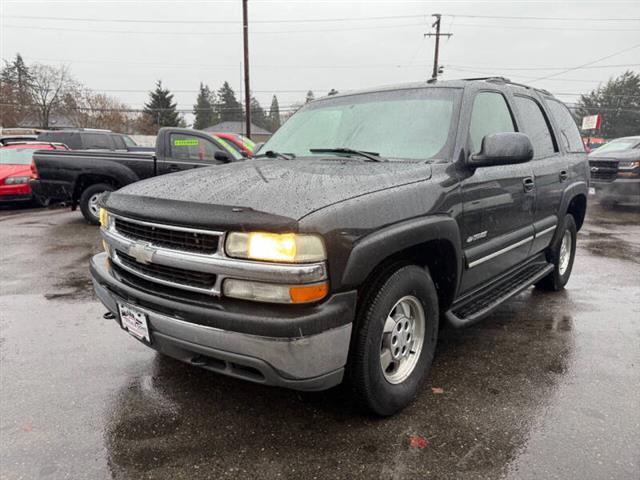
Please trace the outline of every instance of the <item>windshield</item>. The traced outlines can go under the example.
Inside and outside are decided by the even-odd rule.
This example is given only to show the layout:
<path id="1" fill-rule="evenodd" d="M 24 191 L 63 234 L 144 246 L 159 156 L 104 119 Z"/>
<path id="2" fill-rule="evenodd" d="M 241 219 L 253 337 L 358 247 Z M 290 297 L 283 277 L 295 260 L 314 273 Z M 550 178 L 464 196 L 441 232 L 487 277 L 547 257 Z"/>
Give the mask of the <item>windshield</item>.
<path id="1" fill-rule="evenodd" d="M 310 149 L 335 148 L 346 148 L 377 153 L 381 156 L 391 159 L 421 160 L 445 156 L 453 139 L 453 128 L 461 95 L 461 89 L 431 87 L 354 95 L 324 100 L 312 103 L 295 113 L 269 140 L 260 151 L 274 151 L 297 156 L 326 155 L 328 153 L 312 153 Z"/>
<path id="2" fill-rule="evenodd" d="M 28 165 L 32 163 L 33 152 L 37 150 L 33 148 L 2 148 L 0 151 L 0 164 L 7 165 L 7 164 L 16 165 Z"/>
<path id="3" fill-rule="evenodd" d="M 640 145 L 640 139 L 636 138 L 630 138 L 626 139 L 622 139 L 614 140 L 596 149 L 591 152 L 592 154 L 613 152 L 629 150 L 636 148 Z"/>

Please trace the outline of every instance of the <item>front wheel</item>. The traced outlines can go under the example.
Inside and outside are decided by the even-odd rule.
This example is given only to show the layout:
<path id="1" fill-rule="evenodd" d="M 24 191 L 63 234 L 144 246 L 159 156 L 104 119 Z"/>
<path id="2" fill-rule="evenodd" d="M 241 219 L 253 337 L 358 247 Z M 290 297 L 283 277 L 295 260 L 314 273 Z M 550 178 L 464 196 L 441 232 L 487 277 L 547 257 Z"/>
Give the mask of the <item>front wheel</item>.
<path id="1" fill-rule="evenodd" d="M 105 192 L 109 192 L 115 190 L 110 184 L 95 184 L 86 188 L 80 197 L 79 206 L 82 214 L 87 221 L 92 224 L 97 225 L 99 224 L 99 207 L 98 202 L 101 195 Z"/>
<path id="2" fill-rule="evenodd" d="M 408 405 L 416 395 L 428 373 L 434 356 L 439 322 L 439 311 L 437 294 L 432 280 L 427 270 L 414 264 L 398 268 L 374 282 L 372 289 L 364 301 L 359 311 L 350 367 L 351 381 L 359 400 L 369 411 L 382 416 L 392 415 Z"/>
<path id="3" fill-rule="evenodd" d="M 554 266 L 554 270 L 535 284 L 537 289 L 550 291 L 558 291 L 563 289 L 567 283 L 570 277 L 575 257 L 576 246 L 577 230 L 574 218 L 571 214 L 567 214 L 561 227 L 563 233 L 559 240 L 552 245 L 547 255 L 549 260 Z"/>

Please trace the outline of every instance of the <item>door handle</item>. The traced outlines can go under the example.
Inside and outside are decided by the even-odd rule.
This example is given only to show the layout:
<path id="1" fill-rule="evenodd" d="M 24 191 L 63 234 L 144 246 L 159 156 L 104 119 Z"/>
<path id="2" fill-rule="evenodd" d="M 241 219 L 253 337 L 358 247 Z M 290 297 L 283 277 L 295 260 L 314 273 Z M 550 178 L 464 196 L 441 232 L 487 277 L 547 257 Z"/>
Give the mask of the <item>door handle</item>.
<path id="1" fill-rule="evenodd" d="M 560 182 L 565 182 L 568 178 L 568 172 L 565 170 L 564 170 L 560 172 L 559 176 Z"/>
<path id="2" fill-rule="evenodd" d="M 532 177 L 528 177 L 524 179 L 523 178 L 523 182 L 524 192 L 528 192 L 532 191 L 535 187 L 535 183 L 533 178 Z"/>

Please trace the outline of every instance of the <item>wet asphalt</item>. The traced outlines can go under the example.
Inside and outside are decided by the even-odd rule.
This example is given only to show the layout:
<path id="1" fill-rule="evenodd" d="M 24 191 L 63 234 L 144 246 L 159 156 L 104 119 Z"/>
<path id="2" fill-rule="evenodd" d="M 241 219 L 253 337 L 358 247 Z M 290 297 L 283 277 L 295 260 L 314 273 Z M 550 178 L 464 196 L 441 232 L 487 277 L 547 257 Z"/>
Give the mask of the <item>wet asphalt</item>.
<path id="1" fill-rule="evenodd" d="M 322 393 L 302 393 L 251 384 L 185 365 L 152 352 L 118 328 L 114 321 L 101 318 L 105 310 L 92 294 L 87 260 L 101 249 L 96 228 L 85 224 L 79 213 L 61 209 L 0 211 L 0 479 L 139 479 L 298 478 L 449 479 L 640 479 L 640 211 L 621 208 L 606 210 L 590 205 L 586 225 L 579 234 L 577 258 L 567 290 L 556 294 L 528 290 L 503 305 L 485 321 L 463 331 L 443 330 L 431 375 L 415 403 L 392 419 L 375 419 L 364 414 L 351 402 L 347 390 L 341 387 Z"/>

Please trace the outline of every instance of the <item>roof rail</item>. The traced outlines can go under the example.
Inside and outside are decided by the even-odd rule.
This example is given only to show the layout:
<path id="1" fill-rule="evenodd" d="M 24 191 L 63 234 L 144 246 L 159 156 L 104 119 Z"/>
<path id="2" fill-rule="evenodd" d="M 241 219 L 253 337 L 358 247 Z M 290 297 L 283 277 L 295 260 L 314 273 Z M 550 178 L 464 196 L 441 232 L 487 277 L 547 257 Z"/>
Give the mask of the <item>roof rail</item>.
<path id="1" fill-rule="evenodd" d="M 485 77 L 465 78 L 461 80 L 468 81 L 497 81 L 505 83 L 512 83 L 508 78 L 500 76 L 488 76 L 490 77 Z"/>

